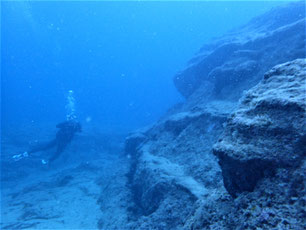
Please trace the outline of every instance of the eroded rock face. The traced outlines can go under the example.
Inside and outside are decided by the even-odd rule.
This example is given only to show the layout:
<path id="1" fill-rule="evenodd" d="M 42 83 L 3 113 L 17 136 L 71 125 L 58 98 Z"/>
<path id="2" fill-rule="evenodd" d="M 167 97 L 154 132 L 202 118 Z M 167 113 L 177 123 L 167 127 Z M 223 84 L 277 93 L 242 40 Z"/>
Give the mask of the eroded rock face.
<path id="1" fill-rule="evenodd" d="M 130 210 L 135 220 L 130 223 L 129 228 L 168 229 L 254 229 L 258 228 L 275 229 L 284 228 L 303 229 L 303 221 L 305 217 L 305 165 L 306 141 L 305 134 L 306 60 L 299 59 L 275 67 L 264 75 L 264 79 L 256 86 L 246 93 L 235 112 L 230 115 L 225 113 L 223 103 L 214 102 L 206 107 L 192 112 L 181 112 L 165 118 L 150 128 L 132 135 L 127 140 L 134 151 L 126 153 L 131 155 L 133 163 L 128 176 L 131 189 L 134 195 L 133 204 Z M 215 158 L 211 152 L 214 143 L 213 152 L 219 158 Z M 228 116 L 225 130 L 223 126 Z M 218 159 L 221 169 L 217 164 Z"/>
<path id="2" fill-rule="evenodd" d="M 128 175 L 128 181 L 133 197 L 130 209 L 131 224 L 127 228 L 136 229 L 231 229 L 282 228 L 302 226 L 302 222 L 305 211 L 300 214 L 305 200 L 301 199 L 304 184 L 300 185 L 303 180 L 303 148 L 304 136 L 303 124 L 305 105 L 302 90 L 305 79 L 305 60 L 299 60 L 276 67 L 266 74 L 263 81 L 247 93 L 237 109 L 238 99 L 244 90 L 256 85 L 274 65 L 305 56 L 305 15 L 303 2 L 291 3 L 285 8 L 277 8 L 253 20 L 245 26 L 221 38 L 213 44 L 203 47 L 199 56 L 195 58 L 187 69 L 176 76 L 175 83 L 179 91 L 187 98 L 186 102 L 174 108 L 159 121 L 150 127 L 136 132 L 126 139 L 126 154 L 131 158 L 131 165 Z"/>
<path id="3" fill-rule="evenodd" d="M 255 85 L 259 82 L 264 73 L 276 65 L 282 63 L 296 59 L 305 57 L 305 3 L 302 1 L 273 9 L 265 14 L 251 20 L 248 24 L 229 33 L 210 44 L 203 46 L 197 56 L 191 60 L 189 66 L 174 77 L 174 84 L 182 95 L 188 98 L 196 94 L 204 100 L 219 99 L 232 99 L 236 100 L 240 98 L 243 90 L 246 90 Z"/>
<path id="4" fill-rule="evenodd" d="M 306 101 L 306 59 L 299 59 L 294 61 L 279 65 L 275 67 L 270 71 L 266 73 L 263 80 L 257 85 L 246 93 L 241 102 L 238 109 L 229 118 L 223 134 L 215 146 L 213 150 L 219 159 L 222 170 L 225 186 L 231 195 L 235 196 L 244 191 L 253 191 L 258 180 L 264 177 L 265 173 L 274 173 L 276 168 L 287 167 L 295 167 L 300 164 L 306 152 L 305 146 L 306 134 L 305 123 Z"/>
<path id="5" fill-rule="evenodd" d="M 305 214 L 306 196 L 305 186 L 306 180 L 305 176 L 306 164 L 305 111 L 306 103 L 306 59 L 297 59 L 297 60 L 276 66 L 270 71 L 266 73 L 263 80 L 256 86 L 248 91 L 242 99 L 238 108 L 229 118 L 224 131 L 219 140 L 214 146 L 213 150 L 219 159 L 225 187 L 235 200 L 230 198 L 225 194 L 221 194 L 212 200 L 200 199 L 194 204 L 194 208 L 183 226 L 187 229 L 305 229 Z"/>

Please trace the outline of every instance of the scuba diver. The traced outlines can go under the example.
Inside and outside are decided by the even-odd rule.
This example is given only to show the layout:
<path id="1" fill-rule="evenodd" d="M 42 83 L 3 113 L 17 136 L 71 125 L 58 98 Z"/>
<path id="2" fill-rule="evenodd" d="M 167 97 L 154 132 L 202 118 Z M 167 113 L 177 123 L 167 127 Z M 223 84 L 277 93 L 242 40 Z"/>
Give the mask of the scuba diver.
<path id="1" fill-rule="evenodd" d="M 54 155 L 50 157 L 48 161 L 42 159 L 42 163 L 45 164 L 50 163 L 57 159 L 65 149 L 67 146 L 72 140 L 75 134 L 82 131 L 80 123 L 76 121 L 72 120 L 69 120 L 64 122 L 60 123 L 56 126 L 59 130 L 57 131 L 55 139 L 52 140 L 44 144 L 41 144 L 34 147 L 28 151 L 23 153 L 24 154 L 20 154 L 13 156 L 14 160 L 17 161 L 21 159 L 22 158 L 29 156 L 29 154 L 35 153 L 36 152 L 43 151 L 56 147 L 56 151 Z"/>
<path id="2" fill-rule="evenodd" d="M 67 111 L 67 120 L 61 123 L 60 123 L 55 127 L 59 129 L 58 131 L 57 131 L 55 139 L 52 140 L 44 144 L 41 144 L 34 147 L 28 151 L 27 151 L 22 154 L 18 154 L 13 156 L 13 159 L 16 161 L 29 156 L 29 154 L 36 153 L 34 152 L 44 151 L 51 148 L 56 147 L 56 150 L 54 155 L 50 157 L 47 161 L 43 159 L 41 164 L 45 164 L 50 163 L 57 159 L 65 149 L 67 146 L 72 140 L 76 133 L 81 132 L 82 130 L 80 123 L 76 121 L 76 117 L 74 113 L 75 112 L 74 105 L 73 91 L 70 90 L 67 98 L 68 102 L 66 107 Z"/>

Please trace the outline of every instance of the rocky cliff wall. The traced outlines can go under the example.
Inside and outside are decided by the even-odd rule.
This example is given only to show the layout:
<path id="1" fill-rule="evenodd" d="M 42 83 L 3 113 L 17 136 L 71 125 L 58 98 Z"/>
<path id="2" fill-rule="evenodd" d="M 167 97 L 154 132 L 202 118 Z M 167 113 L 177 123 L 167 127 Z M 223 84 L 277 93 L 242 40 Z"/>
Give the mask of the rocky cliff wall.
<path id="1" fill-rule="evenodd" d="M 131 159 L 131 168 L 127 175 L 133 198 L 129 209 L 131 221 L 129 229 L 223 229 L 290 228 L 302 229 L 305 212 L 302 207 L 305 202 L 301 197 L 304 191 L 303 176 L 303 126 L 303 86 L 305 82 L 305 60 L 299 60 L 279 66 L 264 74 L 275 65 L 301 57 L 305 58 L 305 3 L 297 2 L 273 10 L 253 20 L 245 26 L 217 40 L 214 44 L 203 47 L 199 56 L 194 59 L 188 68 L 175 77 L 175 83 L 179 91 L 187 98 L 186 102 L 175 108 L 155 124 L 132 134 L 126 139 L 126 153 Z M 238 106 L 238 99 L 244 90 L 256 85 L 263 77 L 264 79 L 259 85 L 247 92 Z M 288 192 L 296 195 L 287 197 Z M 282 191 L 281 186 L 287 188 Z"/>
<path id="2" fill-rule="evenodd" d="M 235 111 L 231 114 L 221 113 L 211 110 L 178 113 L 162 120 L 153 126 L 132 135 L 126 141 L 126 152 L 132 158 L 132 166 L 128 175 L 130 188 L 134 195 L 133 204 L 130 208 L 130 215 L 135 218 L 131 228 L 170 229 L 252 229 L 260 228 L 269 229 L 303 229 L 305 214 L 304 207 L 306 203 L 305 183 L 306 129 L 305 125 L 306 115 L 306 59 L 298 59 L 274 67 L 264 75 L 263 79 L 258 85 L 247 91 Z M 224 111 L 220 106 L 218 111 Z"/>

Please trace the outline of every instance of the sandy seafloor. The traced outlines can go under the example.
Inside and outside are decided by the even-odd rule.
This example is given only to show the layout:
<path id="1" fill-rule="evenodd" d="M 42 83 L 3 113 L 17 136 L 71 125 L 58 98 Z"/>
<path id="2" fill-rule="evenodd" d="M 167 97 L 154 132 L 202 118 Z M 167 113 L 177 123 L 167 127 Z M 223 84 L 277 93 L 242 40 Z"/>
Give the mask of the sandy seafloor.
<path id="1" fill-rule="evenodd" d="M 46 153 L 39 153 L 29 158 L 14 162 L 10 158 L 13 153 L 18 153 L 27 146 L 26 139 L 31 140 L 31 136 L 22 135 L 22 133 L 12 135 L 8 132 L 2 138 L 2 162 L 1 214 L 1 229 L 77 229 L 120 228 L 125 226 L 127 220 L 126 207 L 128 192 L 126 188 L 127 159 L 118 148 L 112 150 L 109 144 L 105 142 L 105 136 L 101 139 L 108 148 L 103 149 L 101 142 L 87 142 L 91 139 L 87 131 L 76 138 L 54 165 L 45 166 L 40 163 L 40 159 L 48 154 L 52 154 L 52 149 Z M 52 138 L 52 129 L 45 135 L 45 139 Z M 95 133 L 96 141 L 99 136 Z"/>

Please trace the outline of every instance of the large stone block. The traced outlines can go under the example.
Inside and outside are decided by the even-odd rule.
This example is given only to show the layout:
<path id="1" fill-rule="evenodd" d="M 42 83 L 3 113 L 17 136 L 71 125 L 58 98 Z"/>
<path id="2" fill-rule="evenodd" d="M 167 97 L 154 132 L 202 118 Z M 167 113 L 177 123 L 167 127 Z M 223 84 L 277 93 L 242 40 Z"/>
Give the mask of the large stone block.
<path id="1" fill-rule="evenodd" d="M 219 162 L 221 166 L 225 186 L 231 195 L 235 196 L 244 191 L 252 191 L 259 179 L 274 172 L 275 168 L 286 167 L 295 167 L 299 165 L 306 152 L 305 147 L 306 133 L 305 125 L 306 103 L 306 59 L 297 59 L 297 60 L 276 66 L 264 75 L 264 79 L 257 85 L 246 93 L 241 102 L 237 110 L 230 116 L 223 134 L 219 140 L 215 145 L 213 150 L 215 155 L 219 158 Z"/>

